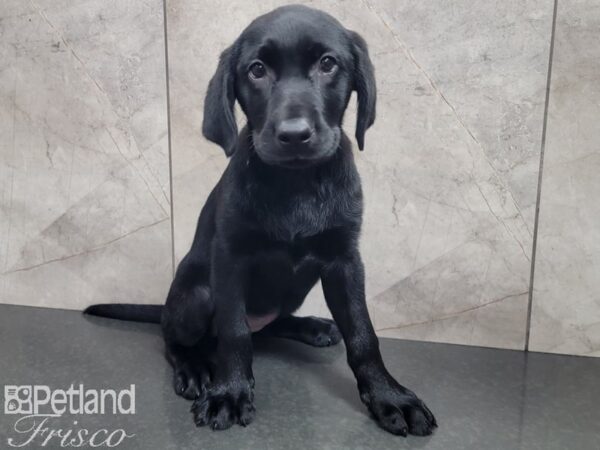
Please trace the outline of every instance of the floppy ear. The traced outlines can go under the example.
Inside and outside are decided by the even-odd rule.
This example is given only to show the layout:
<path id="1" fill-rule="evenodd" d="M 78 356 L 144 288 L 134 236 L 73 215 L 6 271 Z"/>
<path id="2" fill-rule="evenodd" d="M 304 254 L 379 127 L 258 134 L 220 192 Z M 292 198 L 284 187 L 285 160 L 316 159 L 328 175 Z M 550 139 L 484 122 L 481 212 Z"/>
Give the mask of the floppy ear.
<path id="1" fill-rule="evenodd" d="M 237 126 L 234 113 L 234 106 L 236 98 L 235 93 L 235 75 L 234 46 L 232 46 L 221 53 L 218 66 L 215 73 L 209 83 L 204 104 L 204 114 L 202 128 L 203 135 L 209 140 L 217 144 L 223 148 L 227 156 L 231 156 L 234 151 L 237 138 Z"/>
<path id="2" fill-rule="evenodd" d="M 366 42 L 358 33 L 350 32 L 350 37 L 352 45 L 352 51 L 354 59 L 354 84 L 353 88 L 357 93 L 358 106 L 355 136 L 360 150 L 364 149 L 364 138 L 366 130 L 374 123 L 376 112 L 376 84 L 375 80 L 374 69 L 369 56 Z"/>

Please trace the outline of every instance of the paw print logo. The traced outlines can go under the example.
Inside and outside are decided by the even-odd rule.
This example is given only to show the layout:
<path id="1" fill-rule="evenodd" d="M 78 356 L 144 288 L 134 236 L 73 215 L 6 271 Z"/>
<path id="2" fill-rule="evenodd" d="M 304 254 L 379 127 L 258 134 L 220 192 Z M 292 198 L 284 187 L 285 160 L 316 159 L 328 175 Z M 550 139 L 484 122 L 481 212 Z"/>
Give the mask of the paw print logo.
<path id="1" fill-rule="evenodd" d="M 31 386 L 6 385 L 4 390 L 5 408 L 5 414 L 32 414 L 32 390 Z"/>
<path id="2" fill-rule="evenodd" d="M 13 413 L 17 411 L 18 407 L 19 406 L 17 401 L 13 399 L 9 400 L 8 399 L 7 408 L 7 412 Z"/>

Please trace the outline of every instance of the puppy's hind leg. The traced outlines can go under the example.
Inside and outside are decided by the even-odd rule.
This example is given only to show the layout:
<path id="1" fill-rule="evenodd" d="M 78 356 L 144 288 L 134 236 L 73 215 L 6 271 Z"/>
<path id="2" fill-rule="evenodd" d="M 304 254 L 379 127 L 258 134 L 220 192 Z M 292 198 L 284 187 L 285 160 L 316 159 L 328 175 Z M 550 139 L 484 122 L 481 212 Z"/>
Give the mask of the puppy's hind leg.
<path id="1" fill-rule="evenodd" d="M 312 346 L 323 347 L 334 345 L 341 341 L 342 336 L 333 320 L 311 316 L 307 317 L 285 316 L 277 319 L 261 330 L 257 335 L 262 336 L 271 336 L 285 338 L 299 341 Z"/>
<path id="2" fill-rule="evenodd" d="M 176 394 L 188 399 L 194 399 L 200 396 L 206 385 L 210 380 L 209 354 L 214 346 L 214 339 L 210 335 L 209 331 L 214 308 L 212 302 L 208 286 L 195 284 L 185 285 L 179 273 L 171 287 L 162 318 L 162 325 L 166 348 L 166 355 L 174 370 L 173 384 Z"/>

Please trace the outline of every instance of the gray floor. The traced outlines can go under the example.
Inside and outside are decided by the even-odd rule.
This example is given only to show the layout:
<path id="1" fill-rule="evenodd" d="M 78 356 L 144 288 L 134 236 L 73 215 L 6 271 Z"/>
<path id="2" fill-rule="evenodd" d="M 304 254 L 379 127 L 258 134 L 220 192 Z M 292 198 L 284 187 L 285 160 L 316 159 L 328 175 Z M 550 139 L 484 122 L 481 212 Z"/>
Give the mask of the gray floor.
<path id="1" fill-rule="evenodd" d="M 68 388 L 71 383 L 83 383 L 86 388 L 126 388 L 133 382 L 136 386 L 136 415 L 82 415 L 53 418 L 52 428 L 97 430 L 121 428 L 134 435 L 116 448 L 125 449 L 299 449 L 369 448 L 462 449 L 600 449 L 600 359 L 534 354 L 459 346 L 381 339 L 381 347 L 390 371 L 404 384 L 419 393 L 438 416 L 440 427 L 433 436 L 426 438 L 392 436 L 379 429 L 369 418 L 356 393 L 354 381 L 346 365 L 343 345 L 321 350 L 282 340 L 257 340 L 255 345 L 256 421 L 246 429 L 238 426 L 222 433 L 193 426 L 188 402 L 175 396 L 170 385 L 171 371 L 163 357 L 161 337 L 156 326 L 82 317 L 78 312 L 0 305 L 0 384 L 32 385 L 43 384 L 55 388 Z M 9 436 L 21 443 L 25 436 L 13 430 L 17 416 L 0 413 L 0 447 L 5 447 Z M 59 448 L 57 441 L 53 441 L 44 448 Z M 39 448 L 39 443 L 25 448 Z"/>

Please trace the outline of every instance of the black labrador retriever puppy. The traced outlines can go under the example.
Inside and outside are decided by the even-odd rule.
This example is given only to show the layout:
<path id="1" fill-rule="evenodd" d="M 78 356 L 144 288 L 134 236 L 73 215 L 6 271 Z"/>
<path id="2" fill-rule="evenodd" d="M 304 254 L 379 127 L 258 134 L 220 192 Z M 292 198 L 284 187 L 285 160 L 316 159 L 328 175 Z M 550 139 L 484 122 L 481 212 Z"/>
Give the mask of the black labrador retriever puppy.
<path id="1" fill-rule="evenodd" d="M 179 266 L 164 306 L 98 305 L 88 308 L 87 313 L 131 320 L 161 321 L 169 360 L 173 366 L 176 393 L 193 400 L 194 423 L 220 429 L 249 424 L 254 417 L 251 333 L 295 339 L 313 346 L 327 346 L 345 340 L 348 362 L 356 377 L 360 397 L 381 427 L 397 435 L 429 435 L 436 426 L 434 415 L 415 394 L 398 383 L 385 368 L 365 301 L 364 270 L 358 248 L 362 211 L 361 183 L 353 159 L 351 143 L 342 130 L 342 120 L 352 92 L 357 91 L 358 110 L 355 136 L 362 151 L 365 133 L 375 118 L 376 92 L 374 73 L 365 41 L 328 14 L 303 6 L 284 6 L 254 20 L 222 55 L 207 91 L 204 108 L 203 135 L 223 148 L 231 161 L 201 211 L 192 247 Z M 335 320 L 293 316 L 319 278 L 322 282 L 326 301 Z M 237 100 L 248 120 L 239 135 L 233 110 Z"/>

